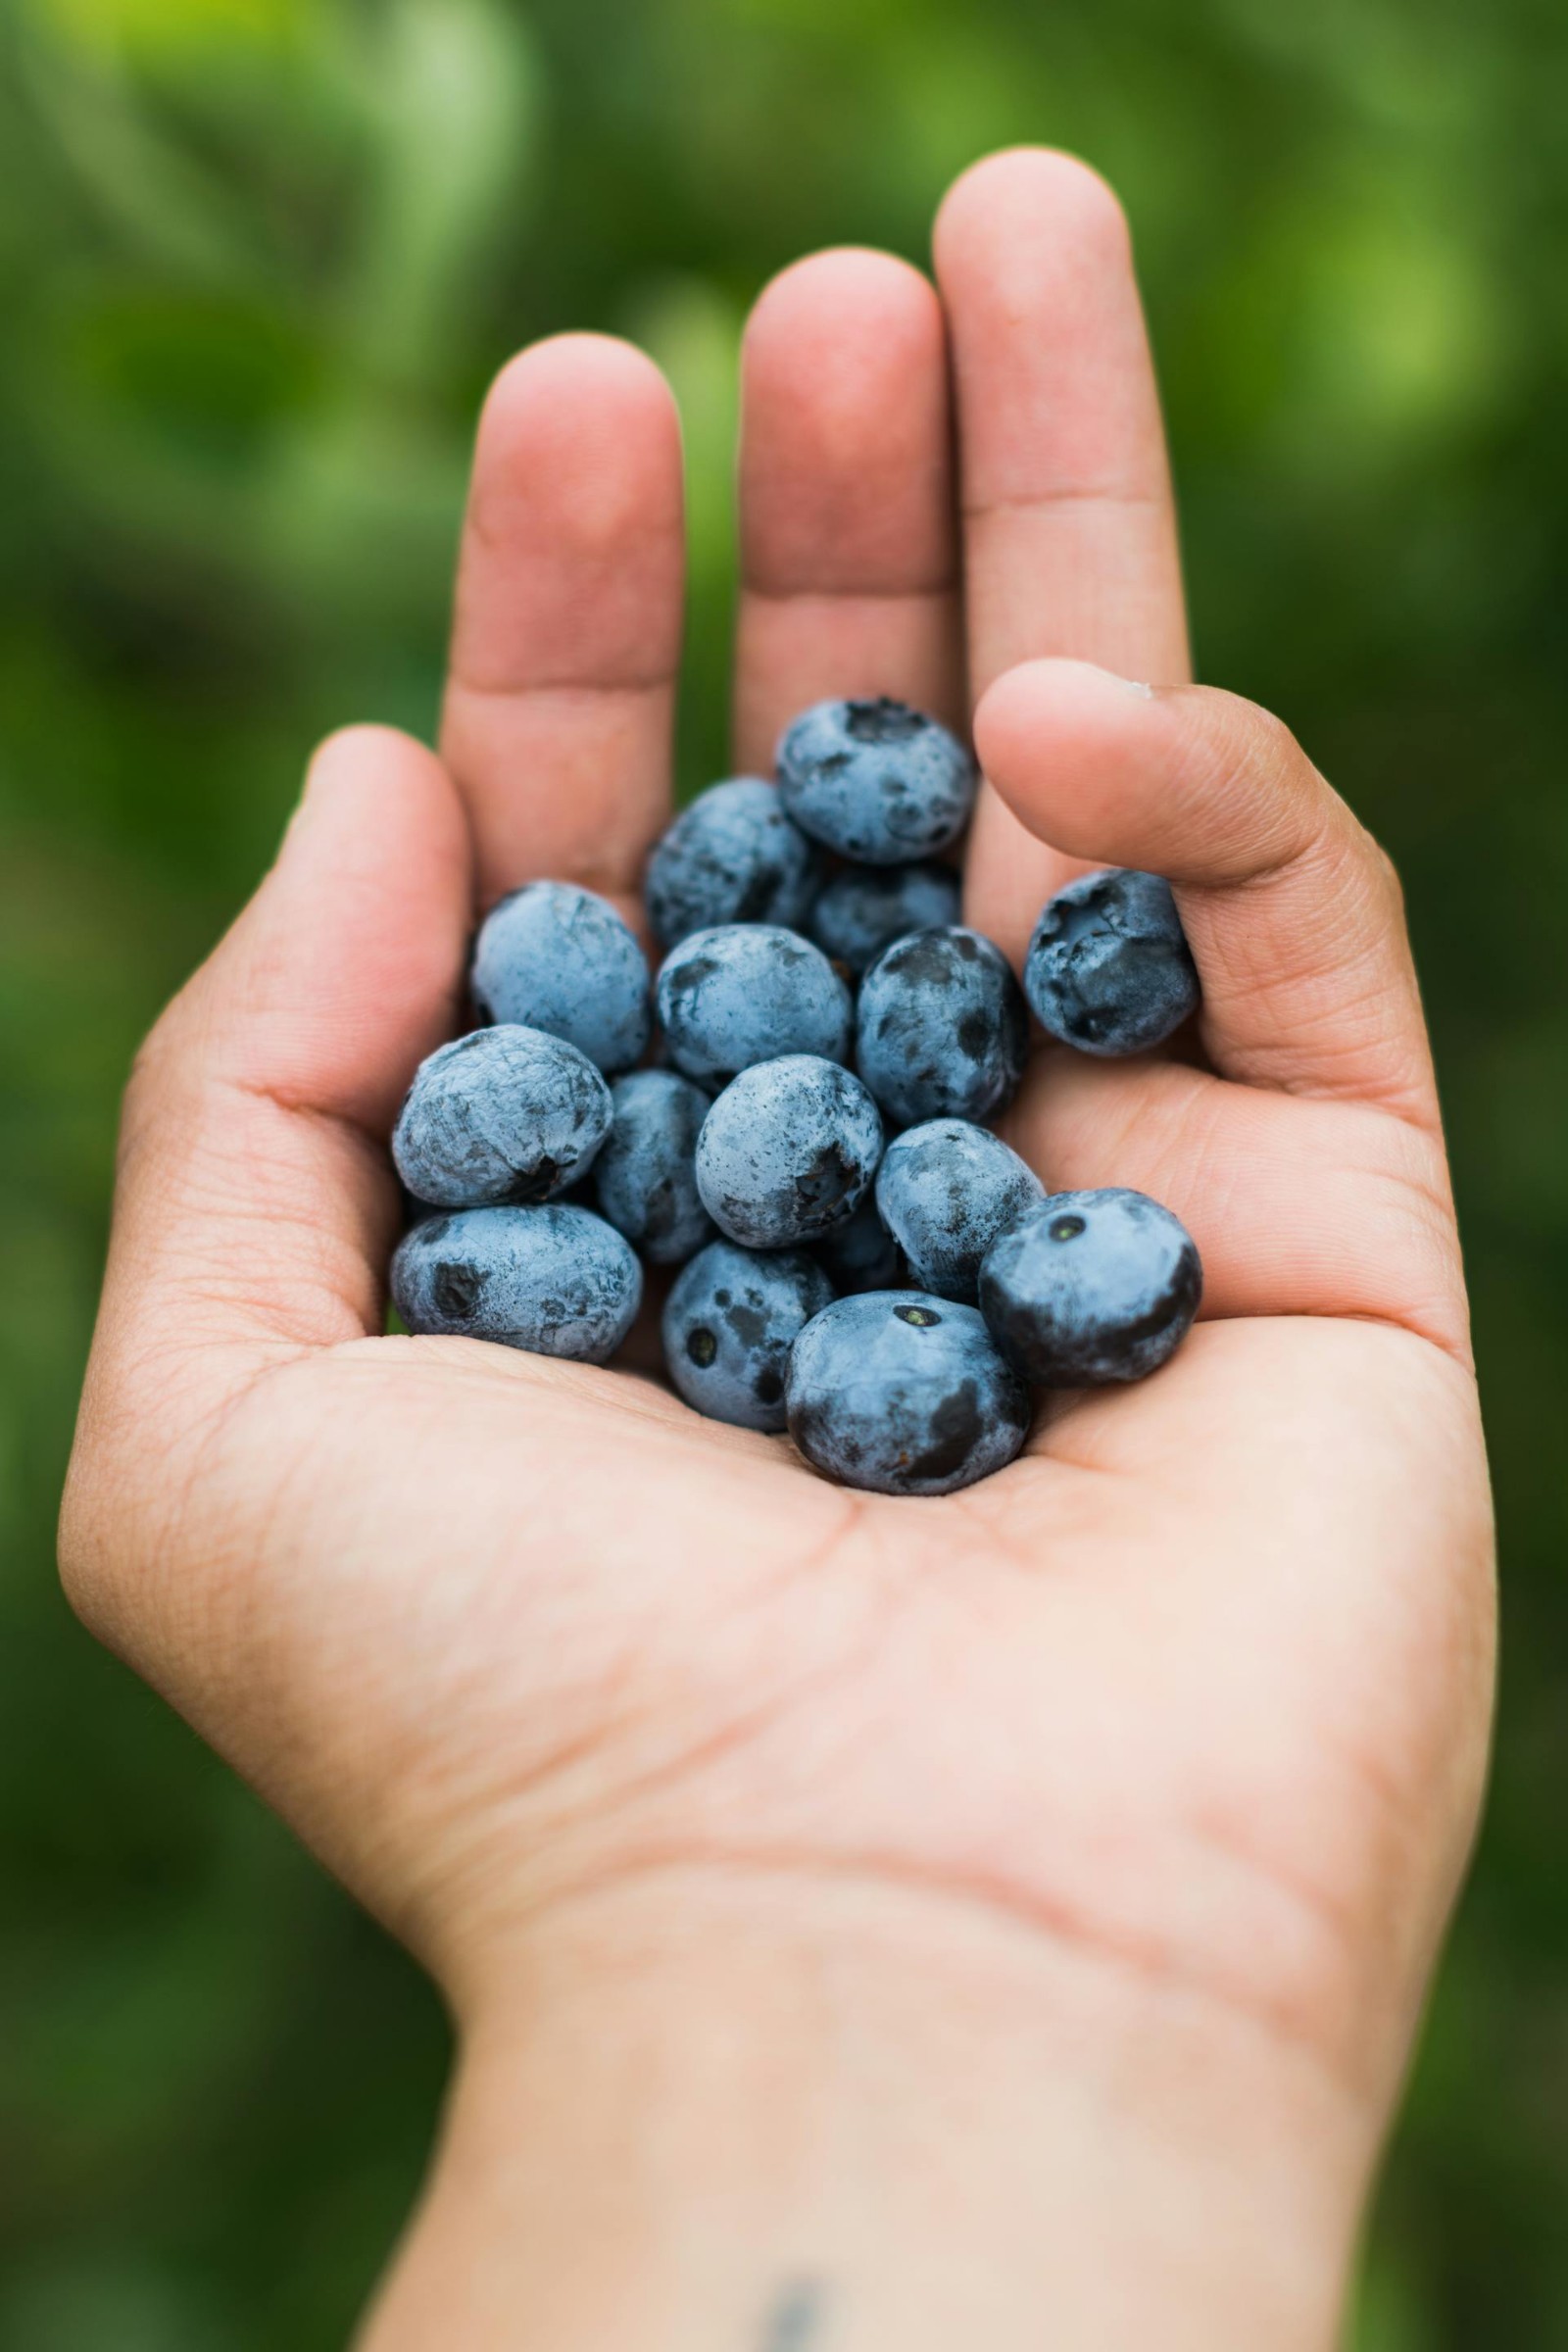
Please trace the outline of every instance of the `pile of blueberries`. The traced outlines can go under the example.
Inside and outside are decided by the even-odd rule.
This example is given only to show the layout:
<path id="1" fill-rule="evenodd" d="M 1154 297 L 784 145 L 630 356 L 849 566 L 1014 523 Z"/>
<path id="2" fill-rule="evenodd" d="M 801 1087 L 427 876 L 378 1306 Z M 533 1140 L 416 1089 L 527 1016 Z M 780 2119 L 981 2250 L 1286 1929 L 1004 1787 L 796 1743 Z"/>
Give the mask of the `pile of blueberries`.
<path id="1" fill-rule="evenodd" d="M 777 786 L 747 777 L 715 785 L 677 817 L 651 856 L 646 913 L 666 954 L 653 979 L 638 940 L 607 901 L 577 886 L 539 880 L 497 904 L 477 934 L 469 985 L 481 1027 L 435 1052 L 418 1069 L 392 1139 L 396 1165 L 416 1213 L 392 1261 L 392 1297 L 410 1331 L 474 1337 L 600 1364 L 621 1348 L 642 1302 L 643 1265 L 678 1269 L 662 1317 L 667 1376 L 690 1406 L 720 1421 L 790 1436 L 811 1466 L 852 1486 L 906 1495 L 949 1493 L 1007 1464 L 1029 1431 L 1030 1390 L 1140 1379 L 1165 1361 L 1191 1325 L 1202 1287 L 1199 1254 L 1180 1221 L 1142 1193 L 1119 1189 L 1053 1195 L 990 1126 L 1019 1086 L 1032 1010 L 1050 1036 L 1095 1055 L 1138 1054 L 1170 1035 L 1198 1004 L 1198 979 L 1168 885 L 1152 874 L 1111 869 L 1073 881 L 1045 906 L 1029 948 L 1022 990 L 998 947 L 958 921 L 958 877 L 941 858 L 966 827 L 978 781 L 969 755 L 948 729 L 901 703 L 880 699 L 825 702 L 796 719 L 779 745 Z"/>

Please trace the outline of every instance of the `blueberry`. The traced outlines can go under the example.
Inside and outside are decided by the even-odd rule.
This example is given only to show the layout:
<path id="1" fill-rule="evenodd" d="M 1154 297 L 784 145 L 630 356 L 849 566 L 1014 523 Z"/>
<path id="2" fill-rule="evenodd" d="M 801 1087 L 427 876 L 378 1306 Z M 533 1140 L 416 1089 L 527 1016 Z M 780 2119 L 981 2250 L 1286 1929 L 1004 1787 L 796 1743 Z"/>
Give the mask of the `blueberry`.
<path id="1" fill-rule="evenodd" d="M 667 949 L 695 931 L 737 922 L 757 922 L 798 927 L 808 912 L 820 875 L 819 853 L 789 819 L 776 787 L 758 778 L 744 777 L 713 785 L 679 814 L 652 852 L 644 894 L 652 929 Z"/>
<path id="2" fill-rule="evenodd" d="M 845 1484 L 885 1494 L 928 1496 L 953 1492 L 1006 1465 L 1021 1449 L 1031 1420 L 1027 1391 L 1000 1353 L 978 1311 L 915 1290 L 899 1290 L 837 1299 L 807 1326 L 792 1349 L 786 1393 L 788 1427 L 797 1446 L 810 1465 Z"/>
<path id="3" fill-rule="evenodd" d="M 1041 911 L 1024 966 L 1024 992 L 1048 1034 L 1088 1054 L 1111 1057 L 1141 1053 L 1161 1043 L 1197 1008 L 1200 992 L 1197 972 L 1168 882 L 1155 874 L 1116 868 L 1080 877 L 1057 893 Z"/>
<path id="4" fill-rule="evenodd" d="M 471 1336 L 535 1352 L 594 1363 L 607 1362 L 625 1338 L 640 1304 L 643 1278 L 637 1258 L 627 1242 L 605 1221 L 581 1207 L 551 1203 L 530 1208 L 487 1207 L 427 1219 L 407 1233 L 392 1260 L 391 1291 L 397 1308 L 412 1333 Z"/>
<path id="5" fill-rule="evenodd" d="M 393 1155 L 402 1182 L 416 1199 L 438 1206 L 461 1207 L 540 1202 L 581 1178 L 611 1129 L 611 1091 L 596 1066 L 575 1047 L 534 1028 L 509 1024 L 476 1031 L 439 1049 L 419 1065 L 391 1139 Z"/>
<path id="6" fill-rule="evenodd" d="M 914 1283 L 942 1297 L 975 1304 L 980 1263 L 996 1239 L 1045 1199 L 1045 1187 L 1019 1155 L 991 1131 L 960 1119 L 943 1118 L 906 1130 L 889 1146 L 878 1174 L 874 1196 L 882 1220 L 904 1250 Z"/>
<path id="7" fill-rule="evenodd" d="M 703 1202 L 724 1235 L 748 1248 L 761 1250 L 789 1248 L 818 1240 L 850 1219 L 869 1189 L 882 1150 L 882 1125 L 873 1100 L 857 1078 L 832 1060 L 795 1054 L 745 1069 L 714 1102 L 700 1133 L 696 1177 Z"/>
<path id="8" fill-rule="evenodd" d="M 639 1070 L 616 1079 L 611 1089 L 614 1124 L 593 1166 L 593 1183 L 599 1211 L 655 1265 L 680 1265 L 711 1238 L 713 1229 L 697 1193 L 695 1169 L 696 1141 L 710 1101 L 695 1084 L 671 1071 Z"/>
<path id="9" fill-rule="evenodd" d="M 956 923 L 962 897 L 957 873 L 947 867 L 924 864 L 883 868 L 847 868 L 826 885 L 815 903 L 809 922 L 812 935 L 828 956 L 858 976 L 894 941 L 915 931 Z"/>
<path id="10" fill-rule="evenodd" d="M 669 1374 L 678 1393 L 696 1411 L 734 1425 L 771 1433 L 785 1429 L 784 1381 L 792 1343 L 807 1323 L 833 1299 L 833 1288 L 825 1273 L 807 1252 L 788 1250 L 761 1255 L 720 1240 L 707 1246 L 677 1276 L 662 1316 L 663 1347 Z"/>
<path id="11" fill-rule="evenodd" d="M 795 933 L 776 926 L 735 924 L 693 933 L 667 956 L 658 975 L 658 1007 L 671 1062 L 688 1077 L 720 1087 L 750 1065 L 790 1054 L 813 1054 L 832 1060 L 847 1060 L 854 1016 L 848 989 L 818 949 Z"/>
<path id="12" fill-rule="evenodd" d="M 572 884 L 538 880 L 501 900 L 478 930 L 469 987 L 482 1018 L 526 1024 L 568 1040 L 609 1075 L 633 1066 L 646 1049 L 651 1027 L 648 967 L 640 946 L 609 902 Z"/>
<path id="13" fill-rule="evenodd" d="M 1171 1212 L 1136 1190 L 1113 1189 L 1054 1195 L 993 1246 L 980 1270 L 980 1301 L 985 1317 L 1009 1360 L 1027 1380 L 1050 1387 L 1076 1387 L 1139 1380 L 1165 1363 L 1190 1327 L 1200 1300 L 1202 1282 L 1200 1254 L 1183 1225 Z"/>
<path id="14" fill-rule="evenodd" d="M 968 821 L 976 792 L 976 771 L 967 751 L 945 727 L 906 704 L 886 698 L 823 702 L 805 711 L 787 728 L 777 751 L 779 785 L 788 813 L 802 830 L 845 857 L 865 864 L 895 864 L 929 857 L 956 842 Z"/>
<path id="15" fill-rule="evenodd" d="M 861 984 L 858 1021 L 858 1070 L 882 1108 L 901 1126 L 946 1116 L 981 1121 L 1004 1109 L 1021 1078 L 1027 1046 L 1027 1012 L 1016 981 L 1001 951 L 975 931 L 956 926 L 917 933 L 896 942 L 872 965 Z"/>
<path id="16" fill-rule="evenodd" d="M 851 1218 L 816 1244 L 816 1255 L 838 1293 L 852 1294 L 899 1287 L 906 1277 L 900 1250 L 878 1213 L 874 1198 L 868 1193 Z"/>

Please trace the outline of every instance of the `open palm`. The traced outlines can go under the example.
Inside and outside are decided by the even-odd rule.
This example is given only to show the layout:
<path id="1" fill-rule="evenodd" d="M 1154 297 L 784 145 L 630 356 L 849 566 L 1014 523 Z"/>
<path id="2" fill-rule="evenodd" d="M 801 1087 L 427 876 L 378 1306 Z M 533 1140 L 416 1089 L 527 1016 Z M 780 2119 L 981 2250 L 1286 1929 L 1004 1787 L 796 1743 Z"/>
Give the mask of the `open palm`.
<path id="1" fill-rule="evenodd" d="M 683 551 L 677 425 L 662 380 L 625 346 L 568 337 L 525 353 L 497 385 L 480 433 L 440 762 L 402 737 L 360 730 L 325 747 L 278 865 L 229 938 L 158 1027 L 132 1089 L 111 1272 L 66 1518 L 65 1564 L 77 1602 L 421 1952 L 464 2006 L 546 1920 L 629 1890 L 841 1886 L 1000 1916 L 1090 1980 L 1234 2013 L 1312 2074 L 1331 2123 L 1372 2158 L 1475 1815 L 1491 1690 L 1490 1516 L 1458 1258 L 1429 1060 L 1395 888 L 1378 852 L 1274 720 L 1186 683 L 1186 635 L 1157 411 L 1120 219 L 1098 180 L 1059 157 L 998 157 L 960 181 L 938 223 L 939 288 L 884 256 L 841 252 L 801 264 L 762 296 L 746 344 L 736 767 L 765 771 L 780 724 L 824 694 L 894 692 L 976 730 L 988 778 L 966 868 L 966 918 L 1017 956 L 1039 905 L 1079 860 L 1153 867 L 1174 879 L 1205 990 L 1201 1061 L 1037 1058 L 1007 1130 L 1054 1189 L 1128 1183 L 1164 1200 L 1196 1234 L 1206 1266 L 1205 1315 L 1173 1364 L 1139 1389 L 1051 1401 L 1017 1463 L 945 1500 L 892 1500 L 829 1487 L 787 1445 L 700 1420 L 654 1381 L 458 1341 L 376 1337 L 397 1204 L 384 1137 L 416 1057 L 453 1029 L 473 907 L 531 875 L 576 877 L 633 908 L 642 859 L 665 819 Z"/>

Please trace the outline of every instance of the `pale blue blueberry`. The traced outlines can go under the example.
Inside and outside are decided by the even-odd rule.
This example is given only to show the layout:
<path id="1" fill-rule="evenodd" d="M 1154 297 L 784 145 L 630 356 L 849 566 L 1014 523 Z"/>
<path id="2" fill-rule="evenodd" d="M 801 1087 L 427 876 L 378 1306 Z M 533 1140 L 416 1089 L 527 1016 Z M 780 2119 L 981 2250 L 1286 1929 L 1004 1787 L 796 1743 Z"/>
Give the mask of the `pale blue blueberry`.
<path id="1" fill-rule="evenodd" d="M 793 1054 L 747 1068 L 716 1098 L 702 1128 L 697 1151 L 697 1179 L 702 1200 L 723 1235 L 749 1249 L 773 1250 L 817 1241 L 851 1218 L 870 1188 L 882 1150 L 882 1125 L 874 1102 L 859 1081 L 835 1061 L 805 1054 Z"/>
<path id="2" fill-rule="evenodd" d="M 829 956 L 858 976 L 890 944 L 911 932 L 957 923 L 962 891 L 956 870 L 939 865 L 915 864 L 881 868 L 848 867 L 827 883 L 816 900 L 810 918 L 811 934 Z"/>
<path id="3" fill-rule="evenodd" d="M 1181 1222 L 1168 1210 L 1140 1192 L 1117 1188 L 1054 1195 L 994 1244 L 981 1268 L 979 1302 L 1004 1353 L 1026 1380 L 1047 1387 L 1078 1387 L 1139 1380 L 1163 1365 L 1185 1336 L 1201 1300 L 1202 1275 L 1198 1250 Z"/>
<path id="4" fill-rule="evenodd" d="M 936 1495 L 952 1492 L 1003 1468 L 1017 1455 L 1029 1431 L 1030 1409 L 1026 1388 L 1003 1358 L 977 1310 L 916 1290 L 898 1290 L 837 1299 L 805 1328 L 792 1349 L 786 1392 L 788 1428 L 801 1453 L 815 1469 L 849 1486 L 897 1495 Z"/>
<path id="5" fill-rule="evenodd" d="M 778 926 L 735 924 L 696 932 L 680 943 L 663 961 L 657 980 L 658 1007 L 669 1059 L 679 1071 L 699 1082 L 720 1087 L 753 1064 L 791 1054 L 810 1054 L 841 1061 L 847 1059 L 854 1023 L 850 992 L 818 948 L 797 934 Z"/>
<path id="6" fill-rule="evenodd" d="M 411 1333 L 471 1336 L 538 1353 L 602 1364 L 617 1350 L 635 1318 L 642 1292 L 642 1269 L 629 1244 L 603 1219 L 580 1207 L 554 1202 L 534 1207 L 471 1209 L 426 1220 L 407 1233 L 392 1260 L 391 1289 L 395 1305 Z"/>
<path id="7" fill-rule="evenodd" d="M 943 1118 L 906 1130 L 889 1145 L 876 1179 L 875 1200 L 882 1220 L 905 1253 L 912 1281 L 922 1289 L 970 1304 L 976 1303 L 980 1264 L 994 1242 L 1045 1198 L 1045 1187 L 1024 1160 L 992 1131 L 960 1119 Z"/>
<path id="8" fill-rule="evenodd" d="M 540 1202 L 583 1177 L 611 1129 L 612 1094 L 598 1068 L 572 1045 L 537 1029 L 508 1024 L 479 1030 L 440 1048 L 420 1064 L 393 1131 L 392 1152 L 399 1175 L 411 1195 L 431 1205 L 457 1207 Z"/>
<path id="9" fill-rule="evenodd" d="M 1156 874 L 1127 869 L 1111 869 L 1080 877 L 1059 891 L 1042 910 L 1024 963 L 1024 988 L 1031 1007 L 1049 1035 L 1087 1054 L 1108 1057 L 1137 1054 L 1157 1046 L 1194 1012 L 1200 1001 L 1200 982 L 1170 887 Z"/>
<path id="10" fill-rule="evenodd" d="M 480 927 L 473 956 L 469 989 L 482 1019 L 529 1025 L 568 1040 L 609 1075 L 629 1068 L 641 1058 L 650 1035 L 649 970 L 642 950 L 622 918 L 606 900 L 573 884 L 537 880 L 500 900 Z"/>
<path id="11" fill-rule="evenodd" d="M 934 719 L 898 701 L 886 698 L 823 702 L 803 712 L 784 732 L 777 753 L 779 786 L 787 811 L 802 830 L 851 860 L 873 864 L 903 863 L 930 857 L 954 843 L 967 824 L 976 793 L 977 773 L 965 746 Z"/>
<path id="12" fill-rule="evenodd" d="M 834 1298 L 831 1282 L 814 1259 L 805 1251 L 783 1250 L 760 1254 L 719 1239 L 702 1250 L 675 1279 L 662 1317 L 663 1346 L 670 1379 L 685 1401 L 709 1418 L 774 1434 L 786 1426 L 784 1392 L 790 1349 L 800 1331 Z"/>
<path id="13" fill-rule="evenodd" d="M 789 819 L 776 787 L 758 778 L 742 777 L 711 786 L 677 816 L 652 853 L 646 877 L 645 898 L 650 925 L 667 949 L 695 931 L 737 922 L 801 926 L 820 877 L 820 853 Z"/>
<path id="14" fill-rule="evenodd" d="M 1003 1110 L 1021 1078 L 1027 1047 L 1027 1013 L 1017 982 L 1001 951 L 974 930 L 953 926 L 909 935 L 886 950 L 862 979 L 858 1010 L 858 1067 L 879 1104 L 898 1126 L 948 1116 L 981 1121 Z"/>
<path id="15" fill-rule="evenodd" d="M 610 1090 L 613 1108 L 613 1125 L 593 1165 L 593 1184 L 599 1211 L 655 1265 L 675 1265 L 683 1262 L 712 1237 L 713 1229 L 697 1192 L 695 1168 L 696 1142 L 710 1105 L 710 1098 L 689 1080 L 667 1070 L 647 1069 L 617 1078 Z"/>

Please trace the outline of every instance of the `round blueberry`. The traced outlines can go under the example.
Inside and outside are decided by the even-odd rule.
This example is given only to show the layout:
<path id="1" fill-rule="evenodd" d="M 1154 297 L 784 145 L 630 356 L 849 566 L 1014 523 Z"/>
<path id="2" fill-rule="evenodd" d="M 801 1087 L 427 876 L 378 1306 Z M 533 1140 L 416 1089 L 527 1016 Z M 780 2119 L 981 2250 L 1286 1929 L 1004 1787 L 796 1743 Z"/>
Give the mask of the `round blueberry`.
<path id="1" fill-rule="evenodd" d="M 858 976 L 893 942 L 914 931 L 956 924 L 960 908 L 961 890 L 958 875 L 951 868 L 924 863 L 883 868 L 849 867 L 823 887 L 809 918 L 811 934 L 829 956 Z"/>
<path id="2" fill-rule="evenodd" d="M 887 698 L 822 702 L 801 714 L 783 734 L 777 756 L 779 786 L 788 813 L 802 830 L 845 857 L 865 864 L 895 864 L 927 858 L 956 842 L 968 821 L 976 791 L 976 770 L 967 751 L 945 727 L 906 704 Z"/>
<path id="3" fill-rule="evenodd" d="M 977 1302 L 979 1266 L 995 1240 L 1045 1199 L 1045 1187 L 1019 1155 L 991 1131 L 960 1119 L 943 1118 L 904 1131 L 888 1148 L 876 1179 L 875 1199 L 882 1220 L 906 1254 L 913 1281 L 926 1290 L 970 1304 Z"/>
<path id="4" fill-rule="evenodd" d="M 816 1255 L 838 1293 L 854 1294 L 899 1287 L 906 1277 L 900 1249 L 881 1219 L 873 1196 L 868 1193 L 851 1218 L 816 1245 Z"/>
<path id="5" fill-rule="evenodd" d="M 667 1368 L 676 1391 L 697 1412 L 735 1425 L 774 1434 L 785 1429 L 785 1379 L 791 1347 L 803 1327 L 831 1301 L 834 1293 L 826 1274 L 808 1252 L 789 1250 L 761 1254 L 716 1240 L 699 1252 L 676 1278 L 664 1310 L 662 1328 Z"/>
<path id="6" fill-rule="evenodd" d="M 800 926 L 808 909 L 819 878 L 819 853 L 788 817 L 776 787 L 758 778 L 742 777 L 711 786 L 678 815 L 651 854 L 644 895 L 652 929 L 667 949 L 695 931 L 737 922 Z"/>
<path id="7" fill-rule="evenodd" d="M 599 1070 L 575 1047 L 536 1029 L 510 1024 L 479 1030 L 440 1048 L 419 1065 L 391 1138 L 393 1157 L 403 1183 L 417 1200 L 439 1206 L 461 1207 L 540 1202 L 580 1179 L 611 1130 L 611 1092 Z"/>
<path id="8" fill-rule="evenodd" d="M 1049 1035 L 1083 1052 L 1106 1057 L 1137 1054 L 1160 1044 L 1198 1007 L 1200 981 L 1168 882 L 1156 874 L 1116 868 L 1080 877 L 1057 893 L 1041 911 L 1024 965 L 1024 987 L 1030 1004 Z"/>
<path id="9" fill-rule="evenodd" d="M 924 931 L 897 941 L 872 965 L 861 984 L 858 1015 L 858 1066 L 878 1102 L 898 1125 L 913 1125 L 938 1116 L 981 1121 L 1002 1111 L 1015 1091 L 1023 1070 L 1027 1045 L 1027 1012 L 1016 980 L 1001 951 L 979 934 L 961 926 Z"/>
<path id="10" fill-rule="evenodd" d="M 882 1126 L 875 1104 L 860 1082 L 835 1061 L 794 1054 L 744 1070 L 711 1105 L 698 1141 L 697 1181 L 703 1202 L 722 1233 L 750 1250 L 783 1249 L 818 1240 L 849 1220 L 868 1191 L 882 1151 Z"/>
<path id="11" fill-rule="evenodd" d="M 551 1202 L 542 1206 L 478 1208 L 428 1219 L 407 1233 L 392 1260 L 391 1291 L 398 1312 L 413 1333 L 469 1336 L 539 1353 L 594 1363 L 606 1363 L 624 1340 L 640 1304 L 643 1273 L 628 1243 L 602 1219 L 581 1207 Z"/>
<path id="12" fill-rule="evenodd" d="M 807 1326 L 792 1349 L 786 1395 L 789 1431 L 811 1466 L 847 1485 L 891 1494 L 927 1496 L 956 1491 L 1003 1467 L 1018 1454 L 1029 1429 L 1028 1393 L 998 1350 L 978 1311 L 915 1290 L 902 1290 L 839 1298 Z"/>
<path id="13" fill-rule="evenodd" d="M 614 1124 L 593 1166 L 593 1183 L 599 1211 L 655 1265 L 680 1265 L 711 1238 L 713 1229 L 696 1190 L 695 1154 L 698 1136 L 710 1099 L 690 1081 L 670 1071 L 648 1069 L 621 1076 L 611 1087 Z"/>
<path id="14" fill-rule="evenodd" d="M 841 1061 L 848 1058 L 854 1013 L 845 984 L 818 949 L 794 932 L 776 926 L 735 924 L 695 932 L 670 952 L 658 975 L 658 1007 L 671 1062 L 689 1078 L 720 1087 L 751 1065 L 789 1054 L 810 1054 Z"/>
<path id="15" fill-rule="evenodd" d="M 641 947 L 609 902 L 575 885 L 539 880 L 499 901 L 479 929 L 473 956 L 469 989 L 482 1018 L 526 1024 L 568 1040 L 609 1075 L 631 1067 L 642 1055 L 650 1035 L 649 972 Z"/>
<path id="16" fill-rule="evenodd" d="M 1109 1189 L 1054 1195 L 994 1244 L 980 1270 L 980 1300 L 983 1313 L 1004 1353 L 1026 1380 L 1049 1387 L 1077 1387 L 1139 1380 L 1165 1363 L 1192 1324 L 1202 1294 L 1200 1254 L 1184 1226 L 1170 1211 L 1136 1190 Z"/>

